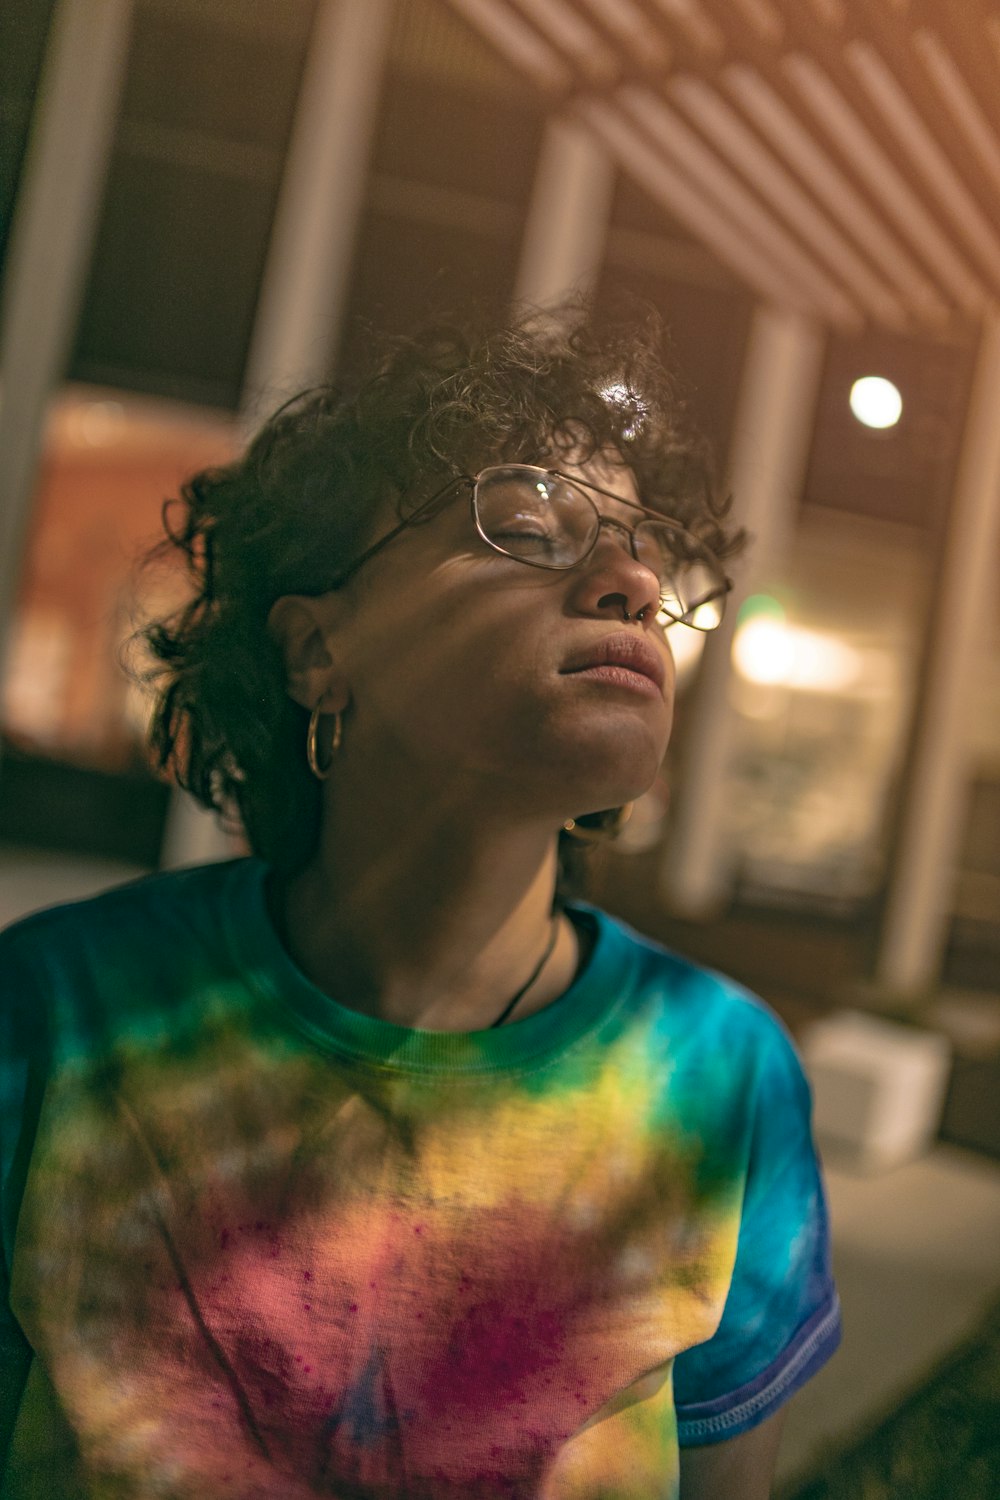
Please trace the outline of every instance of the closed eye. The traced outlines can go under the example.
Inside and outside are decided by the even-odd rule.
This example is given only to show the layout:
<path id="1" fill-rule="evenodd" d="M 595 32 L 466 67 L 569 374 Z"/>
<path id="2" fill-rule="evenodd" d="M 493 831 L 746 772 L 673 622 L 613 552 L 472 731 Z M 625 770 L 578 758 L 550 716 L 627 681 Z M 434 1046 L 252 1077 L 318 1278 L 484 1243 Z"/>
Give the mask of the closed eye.
<path id="1" fill-rule="evenodd" d="M 507 538 L 535 538 L 545 541 L 551 540 L 551 533 L 539 525 L 526 523 L 513 526 L 507 526 L 501 530 L 491 529 L 491 534 L 494 539 L 501 540 Z"/>

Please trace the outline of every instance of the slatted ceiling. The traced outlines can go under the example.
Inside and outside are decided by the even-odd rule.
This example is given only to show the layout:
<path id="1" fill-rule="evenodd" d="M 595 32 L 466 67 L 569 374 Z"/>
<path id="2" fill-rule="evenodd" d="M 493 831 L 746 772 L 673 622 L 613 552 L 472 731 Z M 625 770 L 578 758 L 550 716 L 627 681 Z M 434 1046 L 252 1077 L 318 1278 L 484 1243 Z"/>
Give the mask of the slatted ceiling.
<path id="1" fill-rule="evenodd" d="M 780 45 L 785 35 L 785 20 L 778 8 L 768 0 L 730 0 L 731 7 L 745 19 L 763 39 L 774 45 Z"/>
<path id="2" fill-rule="evenodd" d="M 979 259 L 981 271 L 994 278 L 1000 265 L 1000 240 L 973 196 L 956 174 L 953 162 L 939 144 L 878 52 L 866 43 L 851 43 L 846 50 L 849 62 L 904 153 L 964 240 L 966 250 Z"/>
<path id="3" fill-rule="evenodd" d="M 521 69 L 514 68 L 500 49 L 485 40 L 480 29 L 466 24 L 440 0 L 395 0 L 391 25 L 389 29 L 387 63 L 393 75 L 423 79 L 450 92 L 457 89 L 473 93 L 480 99 L 502 97 L 509 101 L 523 102 L 536 111 L 540 103 L 537 90 Z M 391 100 L 393 92 L 390 88 L 383 93 L 386 101 Z"/>
<path id="4" fill-rule="evenodd" d="M 927 171 L 924 161 L 939 153 L 944 158 L 953 177 L 960 182 L 989 214 L 995 214 L 995 187 L 982 169 L 976 152 L 970 152 L 968 137 L 926 64 L 926 34 L 920 26 L 905 25 L 879 11 L 879 25 L 870 36 L 849 39 L 845 51 L 848 66 L 877 111 L 911 157 L 918 173 Z M 986 123 L 986 109 L 975 97 L 979 92 L 993 111 L 993 126 L 986 125 L 995 140 L 1000 114 L 996 107 L 996 67 L 983 68 L 985 20 L 972 18 L 975 36 L 970 33 L 967 15 L 949 35 L 950 50 L 936 33 L 931 45 L 950 62 L 952 96 L 961 95 L 967 113 L 970 105 Z"/>
<path id="5" fill-rule="evenodd" d="M 665 70 L 671 62 L 671 49 L 662 28 L 658 28 L 636 0 L 584 0 L 585 6 L 592 18 L 603 27 L 605 34 L 620 41 L 631 61 Z"/>
<path id="6" fill-rule="evenodd" d="M 473 26 L 512 64 L 523 72 L 545 95 L 564 95 L 574 86 L 573 70 L 557 49 L 545 41 L 533 26 L 516 11 L 493 0 L 446 0 L 453 10 Z"/>
<path id="7" fill-rule="evenodd" d="M 629 174 L 755 294 L 802 308 L 846 331 L 867 324 L 897 331 L 965 326 L 1000 298 L 1000 14 L 980 0 L 687 0 L 447 0 L 514 62 L 519 51 L 523 68 L 593 128 Z"/>
<path id="8" fill-rule="evenodd" d="M 693 129 L 652 90 L 632 86 L 618 91 L 617 102 L 633 116 L 703 191 L 710 194 L 719 209 L 730 218 L 734 232 L 749 237 L 795 281 L 826 301 L 837 320 L 860 322 L 855 306 L 843 297 L 835 281 L 809 259 L 791 235 L 781 233 L 760 203 L 760 198 L 726 163 L 725 158 L 714 154 Z M 705 88 L 698 79 L 676 79 L 676 84 L 698 92 Z M 757 162 L 756 186 L 766 179 L 769 165 Z M 718 97 L 709 92 L 708 103 L 718 104 Z"/>
<path id="9" fill-rule="evenodd" d="M 594 22 L 583 0 L 508 0 L 544 39 L 559 49 L 575 69 L 576 77 L 584 84 L 603 86 L 616 80 L 623 64 L 619 43 L 613 34 Z"/>
<path id="10" fill-rule="evenodd" d="M 914 35 L 913 44 L 942 102 L 950 113 L 963 140 L 995 192 L 1000 194 L 1000 141 L 979 101 L 974 97 L 955 60 L 935 31 L 921 30 Z"/>
<path id="11" fill-rule="evenodd" d="M 801 136 L 788 151 L 787 125 L 798 126 L 793 117 L 785 116 L 786 132 L 764 129 L 762 141 L 724 98 L 697 81 L 677 80 L 678 92 L 687 81 L 703 94 L 702 124 L 709 134 L 728 136 L 729 151 L 741 161 L 744 172 L 777 213 L 808 243 L 814 254 L 848 286 L 856 303 L 878 322 L 900 330 L 907 322 L 906 306 L 899 293 L 855 244 L 857 213 L 847 214 L 853 236 L 839 227 L 838 214 L 828 191 L 818 190 L 814 181 L 811 192 L 802 185 L 808 178 L 808 163 L 802 160 Z M 746 81 L 752 101 L 756 86 L 763 81 L 751 73 Z M 746 113 L 760 132 L 760 118 L 752 103 Z M 739 101 L 740 88 L 733 89 L 731 77 L 723 76 L 728 91 Z M 827 161 L 814 147 L 821 166 Z M 782 154 L 793 170 L 782 165 Z"/>
<path id="12" fill-rule="evenodd" d="M 956 256 L 938 252 L 938 233 L 925 206 L 926 186 L 907 140 L 901 143 L 886 126 L 884 112 L 858 78 L 855 59 L 862 44 L 875 59 L 875 46 L 857 41 L 857 31 L 866 30 L 892 60 L 892 68 L 883 66 L 890 78 L 895 70 L 907 75 L 909 85 L 918 66 L 913 54 L 911 31 L 879 0 L 852 16 L 852 26 L 836 37 L 817 27 L 814 18 L 800 7 L 790 7 L 785 54 L 759 62 L 780 88 L 788 78 L 798 93 L 798 113 L 814 111 L 822 101 L 823 112 L 816 122 L 827 137 L 826 150 L 839 154 L 862 188 L 877 202 L 887 193 L 899 223 L 917 237 L 916 220 L 920 221 L 919 239 L 934 249 L 940 274 L 948 278 L 952 301 L 973 315 L 982 308 L 983 288 L 973 286 Z M 948 128 L 936 103 L 929 107 L 938 132 Z M 964 153 L 953 150 L 952 156 L 957 161 Z"/>
<path id="13" fill-rule="evenodd" d="M 729 208 L 714 203 L 703 190 L 653 146 L 611 103 L 598 98 L 579 101 L 578 111 L 621 161 L 654 201 L 660 201 L 667 212 L 713 250 L 717 259 L 732 270 L 744 284 L 754 287 L 767 299 L 811 311 L 815 299 L 773 257 L 763 252 L 747 234 L 741 234 Z M 831 309 L 831 321 L 838 321 L 836 309 Z"/>
<path id="14" fill-rule="evenodd" d="M 879 200 L 885 220 L 904 237 L 936 277 L 939 288 L 953 304 L 974 317 L 982 311 L 986 298 L 985 290 L 956 246 L 952 235 L 899 168 L 898 161 L 867 126 L 813 58 L 797 54 L 784 60 L 783 67 L 795 86 L 804 105 L 853 164 L 856 176 L 864 182 L 873 198 Z"/>
<path id="15" fill-rule="evenodd" d="M 829 27 L 839 29 L 844 25 L 846 18 L 846 6 L 843 0 L 807 0 L 819 20 Z"/>
<path id="16" fill-rule="evenodd" d="M 762 232 L 776 238 L 776 224 L 786 225 L 785 238 L 793 235 L 807 244 L 800 257 L 812 251 L 827 296 L 836 296 L 836 277 L 846 285 L 849 301 L 838 298 L 845 319 L 859 321 L 861 309 L 899 328 L 905 321 L 905 312 L 888 287 L 855 251 L 813 197 L 724 97 L 700 78 L 676 78 L 666 88 L 717 149 L 722 159 L 731 161 L 753 187 L 754 195 L 778 216 L 776 220 L 768 217 Z"/>
<path id="17" fill-rule="evenodd" d="M 940 323 L 948 317 L 948 307 L 899 238 L 886 227 L 879 214 L 830 155 L 823 150 L 798 117 L 769 83 L 750 67 L 735 63 L 727 68 L 722 77 L 728 91 L 762 135 L 782 153 L 819 200 L 902 295 L 905 306 L 916 307 L 925 321 Z"/>
<path id="18" fill-rule="evenodd" d="M 676 26 L 678 32 L 697 54 L 709 58 L 719 58 L 725 47 L 724 37 L 717 24 L 711 19 L 697 0 L 651 0 L 652 7 Z M 651 5 L 647 0 L 647 12 Z"/>

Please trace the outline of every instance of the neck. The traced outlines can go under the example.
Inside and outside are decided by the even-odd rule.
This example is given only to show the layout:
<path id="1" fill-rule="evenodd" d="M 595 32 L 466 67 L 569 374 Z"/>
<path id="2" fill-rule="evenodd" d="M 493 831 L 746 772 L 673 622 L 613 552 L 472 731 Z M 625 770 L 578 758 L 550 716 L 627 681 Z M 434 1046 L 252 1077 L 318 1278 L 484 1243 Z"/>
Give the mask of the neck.
<path id="1" fill-rule="evenodd" d="M 342 1003 L 394 1024 L 434 1030 L 475 1030 L 489 1028 L 532 974 L 552 935 L 557 842 L 550 823 L 519 824 L 432 798 L 398 823 L 383 809 L 336 807 L 336 795 L 329 797 L 319 846 L 312 861 L 276 892 L 277 912 L 291 955 L 312 981 Z M 510 1015 L 511 1024 L 551 1001 L 570 984 L 579 959 L 572 927 L 562 918 L 550 958 Z"/>

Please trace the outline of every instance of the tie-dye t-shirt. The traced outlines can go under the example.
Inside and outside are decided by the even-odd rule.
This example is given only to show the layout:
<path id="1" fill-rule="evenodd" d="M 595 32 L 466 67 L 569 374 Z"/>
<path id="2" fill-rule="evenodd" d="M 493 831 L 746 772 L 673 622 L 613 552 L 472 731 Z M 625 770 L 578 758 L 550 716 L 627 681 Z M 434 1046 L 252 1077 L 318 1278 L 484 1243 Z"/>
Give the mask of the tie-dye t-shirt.
<path id="1" fill-rule="evenodd" d="M 594 930 L 589 961 L 568 992 L 548 1007 L 496 1030 L 446 1034 L 382 1023 L 324 995 L 293 965 L 268 919 L 262 862 L 243 859 L 157 876 L 22 920 L 0 936 L 0 1179 L 3 1243 L 0 1386 L 12 1428 L 4 1500 L 159 1497 L 175 1500 L 471 1500 L 662 1500 L 677 1493 L 680 1445 L 715 1443 L 769 1416 L 833 1351 L 840 1335 L 822 1188 L 809 1132 L 809 1092 L 788 1037 L 770 1011 L 732 983 L 674 956 L 601 913 L 578 907 L 573 916 Z"/>

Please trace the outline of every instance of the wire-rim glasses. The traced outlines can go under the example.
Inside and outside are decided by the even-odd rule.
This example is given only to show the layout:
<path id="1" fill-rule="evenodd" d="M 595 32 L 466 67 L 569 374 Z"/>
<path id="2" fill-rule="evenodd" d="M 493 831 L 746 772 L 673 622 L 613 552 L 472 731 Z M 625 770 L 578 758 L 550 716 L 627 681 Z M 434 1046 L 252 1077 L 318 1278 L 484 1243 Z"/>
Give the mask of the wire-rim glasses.
<path id="1" fill-rule="evenodd" d="M 493 550 L 526 565 L 549 571 L 565 571 L 583 563 L 595 549 L 604 526 L 626 535 L 632 556 L 657 575 L 660 591 L 659 622 L 665 627 L 677 622 L 706 633 L 719 625 L 732 584 L 709 549 L 680 523 L 592 483 L 529 464 L 491 465 L 475 475 L 458 476 L 432 495 L 392 530 L 367 549 L 329 587 L 337 589 L 404 530 L 428 516 L 433 506 L 460 484 L 470 485 L 472 521 L 480 538 Z M 633 524 L 602 513 L 587 491 L 607 497 L 641 518 Z"/>

